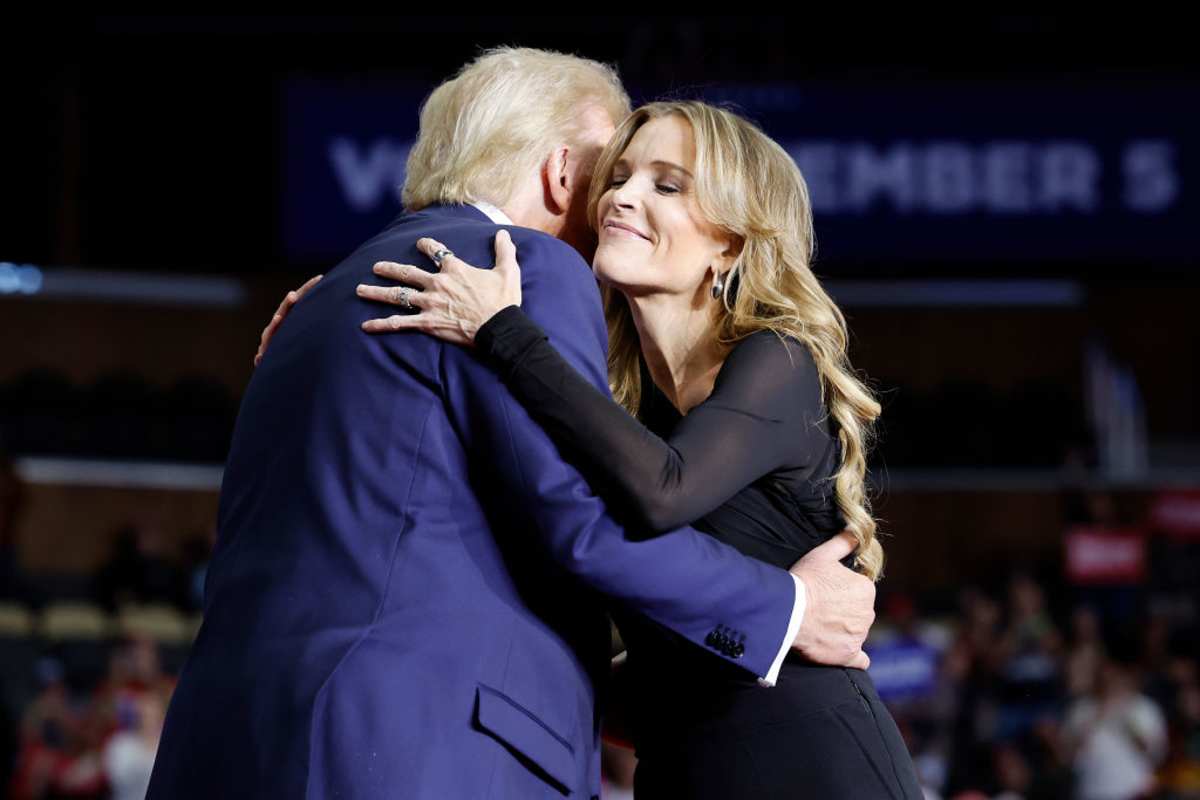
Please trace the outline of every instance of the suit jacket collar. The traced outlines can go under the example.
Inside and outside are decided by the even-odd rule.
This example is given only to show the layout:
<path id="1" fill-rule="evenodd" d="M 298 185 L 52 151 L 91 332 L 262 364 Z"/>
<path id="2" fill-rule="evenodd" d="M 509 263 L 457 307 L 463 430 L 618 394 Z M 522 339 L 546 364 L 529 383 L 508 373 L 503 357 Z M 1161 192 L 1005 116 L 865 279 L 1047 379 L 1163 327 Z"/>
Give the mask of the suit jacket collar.
<path id="1" fill-rule="evenodd" d="M 491 222 L 490 218 L 481 210 L 470 205 L 447 205 L 435 204 L 423 208 L 415 212 L 405 212 L 401 214 L 401 218 L 420 215 L 429 215 L 443 217 L 450 217 L 483 222 Z"/>

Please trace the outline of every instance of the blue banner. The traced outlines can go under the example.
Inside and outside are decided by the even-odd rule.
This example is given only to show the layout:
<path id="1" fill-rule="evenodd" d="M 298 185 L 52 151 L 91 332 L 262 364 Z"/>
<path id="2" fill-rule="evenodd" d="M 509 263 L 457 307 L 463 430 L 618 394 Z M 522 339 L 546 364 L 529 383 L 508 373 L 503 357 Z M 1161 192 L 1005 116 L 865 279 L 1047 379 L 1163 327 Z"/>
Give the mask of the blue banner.
<path id="1" fill-rule="evenodd" d="M 816 216 L 819 263 L 828 275 L 849 264 L 859 270 L 906 266 L 971 273 L 971 265 L 1012 265 L 1028 273 L 1052 264 L 1073 271 L 1128 265 L 1189 269 L 1197 265 L 1200 242 L 1195 185 L 1200 181 L 1195 150 L 1200 140 L 1200 118 L 1193 112 L 1199 92 L 1192 85 L 1094 86 L 962 84 L 894 87 L 777 85 L 699 88 L 670 94 L 728 104 L 757 122 L 793 156 L 808 181 Z M 389 82 L 358 83 L 297 80 L 286 85 L 283 135 L 285 160 L 282 207 L 284 251 L 294 261 L 336 260 L 383 227 L 399 210 L 398 191 L 404 177 L 404 162 L 416 134 L 419 104 L 431 87 Z"/>

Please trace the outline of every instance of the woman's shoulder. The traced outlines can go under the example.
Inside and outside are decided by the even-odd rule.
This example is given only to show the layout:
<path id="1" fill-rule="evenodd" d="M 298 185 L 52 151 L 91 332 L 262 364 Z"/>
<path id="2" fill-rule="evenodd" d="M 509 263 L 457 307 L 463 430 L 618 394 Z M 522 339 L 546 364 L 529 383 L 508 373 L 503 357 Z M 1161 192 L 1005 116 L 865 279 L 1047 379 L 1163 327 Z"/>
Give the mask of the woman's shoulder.
<path id="1" fill-rule="evenodd" d="M 762 417 L 778 421 L 791 420 L 799 422 L 819 419 L 824 416 L 821 376 L 808 346 L 797 338 L 779 334 L 770 329 L 753 332 L 739 340 L 728 354 L 714 385 L 713 398 L 721 405 L 741 408 Z"/>
<path id="2" fill-rule="evenodd" d="M 739 340 L 726 365 L 752 365 L 752 369 L 735 369 L 730 377 L 739 378 L 739 392 L 753 404 L 755 414 L 777 423 L 779 447 L 787 449 L 790 469 L 782 471 L 783 487 L 805 525 L 822 532 L 840 530 L 842 521 L 833 496 L 833 486 L 827 480 L 837 468 L 838 442 L 831 434 L 830 421 L 822 388 L 821 374 L 809 345 L 797 337 L 764 328 Z"/>
<path id="3" fill-rule="evenodd" d="M 762 329 L 744 336 L 735 343 L 726 358 L 726 366 L 731 373 L 752 376 L 758 382 L 768 378 L 772 384 L 781 384 L 797 387 L 808 384 L 819 385 L 819 371 L 809 346 L 797 337 L 770 329 Z"/>

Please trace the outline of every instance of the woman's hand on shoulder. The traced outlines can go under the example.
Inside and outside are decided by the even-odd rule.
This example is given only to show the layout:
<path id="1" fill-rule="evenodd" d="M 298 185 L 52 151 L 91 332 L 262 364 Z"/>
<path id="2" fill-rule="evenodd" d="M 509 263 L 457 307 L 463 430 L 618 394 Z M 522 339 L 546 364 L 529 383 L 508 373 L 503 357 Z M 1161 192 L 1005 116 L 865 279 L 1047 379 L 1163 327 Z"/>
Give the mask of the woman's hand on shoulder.
<path id="1" fill-rule="evenodd" d="M 260 336 L 260 344 L 253 361 L 253 366 L 257 367 L 261 362 L 271 339 L 293 306 L 314 286 L 322 279 L 323 275 L 318 275 L 310 279 L 297 289 L 287 293 L 276 311 Z"/>
<path id="2" fill-rule="evenodd" d="M 373 270 L 376 275 L 396 281 L 402 285 L 383 286 L 359 284 L 357 294 L 367 300 L 398 306 L 409 313 L 368 320 L 362 324 L 363 330 L 378 334 L 414 329 L 456 344 L 472 345 L 479 328 L 501 310 L 509 306 L 521 304 L 521 276 L 515 247 L 507 230 L 500 230 L 495 237 L 496 266 L 491 270 L 477 268 L 460 259 L 438 241 L 427 238 L 419 240 L 416 247 L 441 266 L 439 272 L 431 273 L 412 265 L 384 261 L 375 264 Z"/>

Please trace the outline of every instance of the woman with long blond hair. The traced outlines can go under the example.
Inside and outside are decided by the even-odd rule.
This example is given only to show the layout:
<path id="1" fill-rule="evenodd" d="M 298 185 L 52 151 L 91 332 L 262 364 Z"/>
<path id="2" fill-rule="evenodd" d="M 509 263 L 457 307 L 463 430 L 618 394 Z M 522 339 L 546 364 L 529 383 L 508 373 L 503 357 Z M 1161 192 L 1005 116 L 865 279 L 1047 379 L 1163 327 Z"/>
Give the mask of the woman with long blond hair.
<path id="1" fill-rule="evenodd" d="M 785 150 L 737 114 L 699 102 L 659 102 L 640 107 L 621 124 L 596 165 L 587 211 L 599 239 L 592 267 L 602 286 L 609 328 L 611 399 L 578 375 L 521 309 L 519 266 L 508 238 L 498 236 L 496 271 L 475 270 L 461 264 L 435 277 L 412 265 L 376 264 L 376 274 L 417 285 L 422 297 L 390 287 L 359 286 L 361 297 L 419 309 L 404 325 L 453 341 L 473 344 L 502 374 L 514 394 L 631 528 L 652 535 L 687 523 L 748 554 L 784 568 L 844 528 L 859 541 L 855 564 L 867 576 L 878 578 L 884 561 L 864 487 L 867 443 L 880 406 L 849 367 L 844 317 L 811 271 L 815 240 L 806 182 Z M 614 612 L 628 651 L 624 677 L 630 734 L 639 758 L 634 787 L 638 799 L 719 797 L 918 798 L 922 795 L 900 734 L 864 671 L 820 666 L 789 655 L 774 688 L 762 687 L 736 669 L 636 615 Z M 732 632 L 716 631 L 710 645 L 736 657 L 740 643 Z M 363 326 L 380 333 L 398 327 L 379 320 Z M 419 246 L 429 255 L 445 247 L 427 239 Z"/>

